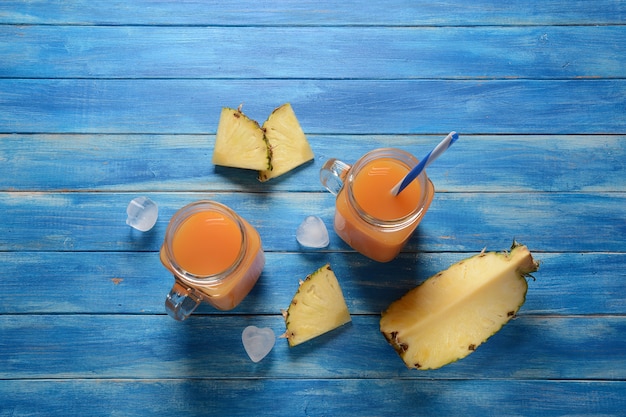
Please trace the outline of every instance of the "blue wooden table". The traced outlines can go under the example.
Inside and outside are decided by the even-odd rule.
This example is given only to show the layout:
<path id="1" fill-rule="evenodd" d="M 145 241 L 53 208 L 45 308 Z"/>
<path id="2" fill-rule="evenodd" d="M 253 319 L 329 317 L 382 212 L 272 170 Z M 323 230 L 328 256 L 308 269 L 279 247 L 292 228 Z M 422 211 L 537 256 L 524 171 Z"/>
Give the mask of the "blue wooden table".
<path id="1" fill-rule="evenodd" d="M 618 0 L 578 1 L 409 1 L 371 2 L 315 0 L 264 1 L 6 1 L 0 4 L 0 416 L 183 415 L 276 416 L 504 416 L 625 415 L 626 400 L 626 2 Z M 541 263 L 517 318 L 467 358 L 435 371 L 409 371 L 378 331 L 380 312 L 411 288 L 450 264 L 483 250 L 507 250 L 514 238 L 528 246 Z M 391 145 L 422 156 L 452 129 L 460 132 L 461 140 L 428 170 L 438 192 L 428 213 L 402 254 L 390 264 L 377 264 L 350 250 L 332 231 L 333 197 L 319 185 L 318 169 L 329 156 L 352 162 L 368 150 Z M 268 262 L 254 291 L 232 312 L 218 312 L 205 304 L 183 323 L 166 316 L 162 303 L 174 279 L 159 263 L 158 252 L 168 220 L 179 207 L 199 199 L 215 199 L 235 209 L 259 230 Z M 285 101 L 291 103 L 315 153 L 314 161 L 280 178 L 261 184 L 253 172 L 212 166 L 211 158 L 220 107 L 244 105 L 244 111 L 259 122 Z M 353 323 L 291 350 L 283 338 L 259 364 L 249 360 L 240 341 L 245 326 L 270 327 L 279 336 L 285 329 L 280 310 L 288 306 L 300 279 L 327 262 L 333 266 L 343 288 Z M 295 239 L 296 226 L 309 214 L 319 215 L 331 230 L 330 247 L 321 251 L 302 251 Z M 127 203 L 143 194 L 159 204 L 160 218 L 152 231 L 143 234 L 125 225 Z"/>

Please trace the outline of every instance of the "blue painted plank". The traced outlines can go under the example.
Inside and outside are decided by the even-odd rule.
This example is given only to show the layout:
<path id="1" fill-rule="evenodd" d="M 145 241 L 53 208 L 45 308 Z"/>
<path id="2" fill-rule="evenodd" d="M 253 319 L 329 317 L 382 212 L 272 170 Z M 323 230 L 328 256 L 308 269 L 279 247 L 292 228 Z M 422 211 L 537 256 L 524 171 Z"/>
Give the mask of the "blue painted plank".
<path id="1" fill-rule="evenodd" d="M 295 379 L 274 381 L 262 378 L 243 380 L 225 378 L 212 380 L 201 379 L 186 381 L 176 379 L 159 381 L 115 380 L 88 379 L 84 380 L 0 381 L 1 413 L 8 416 L 28 416 L 37 415 L 56 416 L 79 415 L 99 416 L 122 415 L 130 417 L 186 415 L 191 416 L 223 415 L 248 417 L 253 416 L 350 416 L 375 417 L 397 414 L 426 416 L 525 416 L 558 417 L 566 415 L 618 416 L 626 406 L 625 382 L 587 381 L 507 381 L 506 385 L 499 381 L 441 380 L 427 381 L 398 379 L 328 380 Z"/>
<path id="2" fill-rule="evenodd" d="M 0 3 L 0 22 L 15 24 L 64 24 L 87 25 L 93 24 L 108 25 L 129 24 L 152 25 L 216 25 L 220 26 L 281 25 L 437 25 L 545 25 L 600 24 L 623 23 L 626 12 L 626 6 L 621 0 L 599 0 L 592 3 L 584 0 L 569 1 L 565 7 L 562 0 L 526 0 L 512 3 L 495 0 L 482 0 L 469 3 L 462 1 L 415 1 L 393 0 L 382 3 L 353 0 L 338 2 L 330 0 L 291 0 L 274 3 L 248 0 L 227 6 L 218 1 L 201 1 L 189 0 L 173 2 L 154 0 L 144 0 L 129 2 L 116 0 L 100 3 L 87 0 L 17 1 L 13 0 Z"/>
<path id="3" fill-rule="evenodd" d="M 131 379 L 226 378 L 315 379 L 395 378 L 418 379 L 425 383 L 432 379 L 497 379 L 606 380 L 623 381 L 626 377 L 626 352 L 623 348 L 626 320 L 624 316 L 520 316 L 509 323 L 466 358 L 433 371 L 409 370 L 379 331 L 379 315 L 353 315 L 351 323 L 292 349 L 286 340 L 279 338 L 270 354 L 258 364 L 253 364 L 245 353 L 241 340 L 241 333 L 246 326 L 269 327 L 279 337 L 285 330 L 283 317 L 279 313 L 271 316 L 250 316 L 196 315 L 182 323 L 164 315 L 0 315 L 0 379 L 55 379 L 114 378 Z"/>
<path id="4" fill-rule="evenodd" d="M 215 135 L 36 135 L 13 134 L 0 136 L 0 178 L 7 179 L 0 183 L 0 191 L 53 191 L 66 190 L 136 192 L 155 191 L 235 191 L 239 192 L 300 191 L 314 192 L 321 191 L 318 172 L 327 158 L 338 157 L 351 164 L 367 151 L 382 147 L 395 147 L 406 150 L 421 158 L 440 140 L 440 136 L 406 135 L 377 136 L 327 135 L 307 135 L 316 157 L 314 161 L 269 183 L 259 183 L 253 171 L 215 167 L 211 162 Z M 464 136 L 454 147 L 427 170 L 438 192 L 576 192 L 626 192 L 626 136 L 544 135 L 518 136 Z"/>
<path id="5" fill-rule="evenodd" d="M 0 263 L 3 267 L 3 278 L 0 282 L 0 314 L 164 314 L 164 298 L 173 283 L 172 275 L 162 267 L 157 252 L 0 252 Z M 274 315 L 288 306 L 296 290 L 298 280 L 325 264 L 330 263 L 338 277 L 350 312 L 357 315 L 381 313 L 392 302 L 427 278 L 474 253 L 430 253 L 404 254 L 390 264 L 381 264 L 367 260 L 358 254 L 319 252 L 295 253 L 279 253 L 271 252 L 266 254 L 266 263 L 263 273 L 253 290 L 235 310 L 224 313 L 204 304 L 197 309 L 197 314 L 226 315 Z M 626 273 L 622 270 L 626 260 L 625 253 L 537 253 L 533 254 L 541 264 L 535 280 L 529 280 L 528 294 L 520 315 L 617 315 L 626 312 Z M 488 247 L 498 251 L 506 248 Z"/>
<path id="6" fill-rule="evenodd" d="M 353 27 L 326 28 L 322 31 L 315 27 L 187 27 L 0 26 L 0 77 L 25 78 L 171 78 L 234 79 L 239 78 L 304 79 L 413 79 L 417 78 L 460 79 L 528 78 L 537 79 L 622 78 L 626 75 L 626 66 L 623 59 L 626 54 L 626 27 L 616 26 L 407 28 Z"/>
<path id="7" fill-rule="evenodd" d="M 406 80 L 43 80 L 1 79 L 0 84 L 0 133 L 149 133 L 190 134 L 215 133 L 218 119 L 216 115 L 222 106 L 235 106 L 245 102 L 252 118 L 263 121 L 276 106 L 286 102 L 291 102 L 305 131 L 311 134 L 385 134 L 446 133 L 453 129 L 465 134 L 483 133 L 548 134 L 626 134 L 626 80 L 576 80 L 554 81 L 520 80 L 476 81 Z"/>
<path id="8" fill-rule="evenodd" d="M 5 215 L 0 227 L 0 251 L 155 251 L 159 248 L 167 223 L 174 212 L 186 204 L 201 199 L 213 199 L 232 207 L 258 229 L 266 251 L 296 252 L 301 250 L 295 238 L 296 228 L 307 215 L 316 214 L 331 228 L 334 209 L 333 196 L 329 193 L 144 193 L 160 205 L 160 216 L 155 228 L 148 234 L 135 233 L 126 223 L 126 207 L 134 194 L 88 193 L 0 193 L 0 211 Z M 623 252 L 626 239 L 626 195 L 621 193 L 438 193 L 426 216 L 405 248 L 406 253 L 449 251 L 477 252 L 486 247 L 495 250 L 507 249 L 514 238 L 527 245 L 531 250 L 559 252 Z M 351 249 L 332 232 L 328 250 L 345 252 Z"/>

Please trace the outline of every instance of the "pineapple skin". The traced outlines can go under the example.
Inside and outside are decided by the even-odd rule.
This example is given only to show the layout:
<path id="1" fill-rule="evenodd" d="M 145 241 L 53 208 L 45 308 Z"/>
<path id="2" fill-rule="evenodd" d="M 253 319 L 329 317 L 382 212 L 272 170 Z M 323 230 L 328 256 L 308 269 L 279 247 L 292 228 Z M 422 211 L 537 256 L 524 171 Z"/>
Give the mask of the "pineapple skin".
<path id="1" fill-rule="evenodd" d="M 258 174 L 259 181 L 264 182 L 282 175 L 307 162 L 313 159 L 314 155 L 309 143 L 301 127 L 290 103 L 285 103 L 272 111 L 269 117 L 263 124 L 262 128 L 265 134 L 266 141 L 271 154 L 271 168 L 260 170 Z"/>
<path id="2" fill-rule="evenodd" d="M 280 337 L 287 338 L 290 347 L 296 346 L 337 328 L 351 321 L 351 317 L 349 312 L 339 283 L 330 265 L 326 264 L 306 277 L 304 281 L 300 281 L 298 289 L 287 310 L 282 311 L 287 331 Z"/>
<path id="3" fill-rule="evenodd" d="M 424 370 L 436 369 L 467 356 L 513 318 L 525 301 L 528 285 L 525 278 L 537 270 L 540 265 L 533 258 L 527 247 L 514 242 L 510 253 L 484 252 L 456 263 L 446 270 L 438 273 L 391 304 L 382 315 L 380 322 L 380 331 L 400 356 L 408 368 Z"/>

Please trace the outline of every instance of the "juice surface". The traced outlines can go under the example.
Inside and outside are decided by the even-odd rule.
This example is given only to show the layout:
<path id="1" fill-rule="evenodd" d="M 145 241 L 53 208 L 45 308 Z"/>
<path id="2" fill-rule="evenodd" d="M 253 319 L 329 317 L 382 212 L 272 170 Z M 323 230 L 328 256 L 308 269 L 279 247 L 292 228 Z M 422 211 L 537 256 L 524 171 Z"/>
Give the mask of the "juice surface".
<path id="1" fill-rule="evenodd" d="M 393 220 L 401 218 L 409 214 L 418 206 L 421 195 L 421 189 L 418 181 L 414 181 L 396 197 L 391 194 L 392 188 L 408 173 L 409 169 L 397 161 L 386 158 L 382 158 L 370 162 L 361 169 L 354 180 L 352 188 L 355 199 L 361 208 L 370 215 L 381 220 Z"/>
<path id="2" fill-rule="evenodd" d="M 237 258 L 241 249 L 242 241 L 242 234 L 236 222 L 220 213 L 215 211 L 202 211 L 192 215 L 182 223 L 176 232 L 172 242 L 172 255 L 180 267 L 192 274 L 201 276 L 210 275 L 222 272 L 232 265 Z"/>

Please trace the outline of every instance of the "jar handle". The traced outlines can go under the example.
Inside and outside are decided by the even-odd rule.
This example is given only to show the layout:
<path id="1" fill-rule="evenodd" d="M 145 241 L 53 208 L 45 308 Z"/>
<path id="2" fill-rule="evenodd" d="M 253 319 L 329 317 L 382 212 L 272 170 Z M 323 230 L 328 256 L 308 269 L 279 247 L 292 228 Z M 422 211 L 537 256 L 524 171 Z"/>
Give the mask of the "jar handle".
<path id="1" fill-rule="evenodd" d="M 197 291 L 192 288 L 181 285 L 178 281 L 176 281 L 166 298 L 165 303 L 166 313 L 176 320 L 181 321 L 185 320 L 198 306 L 201 302 L 202 298 Z"/>
<path id="2" fill-rule="evenodd" d="M 320 181 L 325 188 L 334 195 L 337 195 L 343 186 L 346 175 L 351 166 L 339 160 L 333 158 L 326 161 L 320 170 Z"/>

